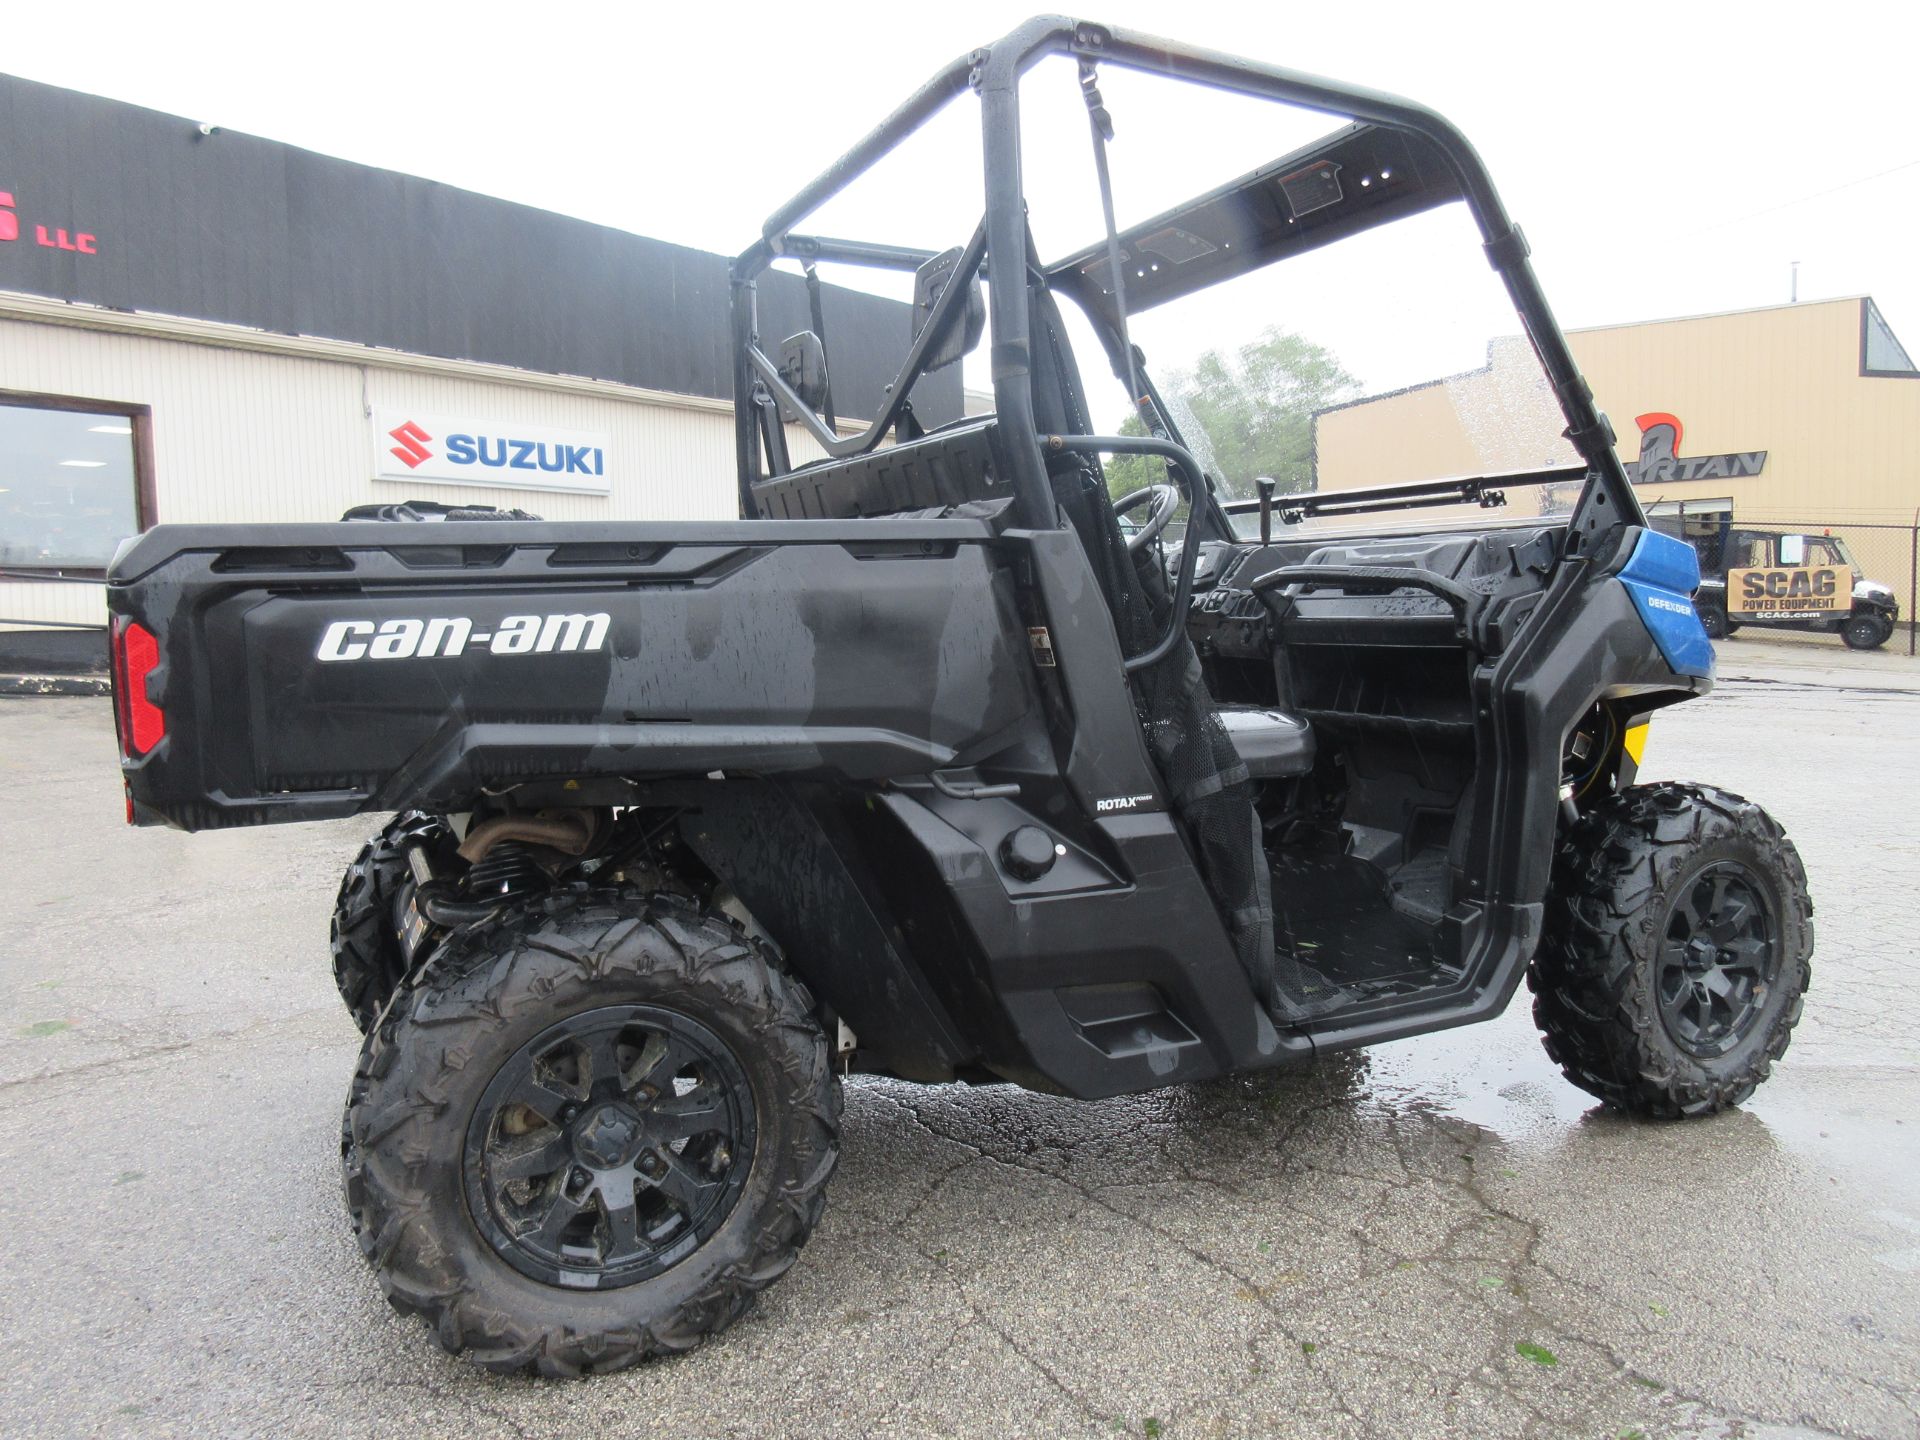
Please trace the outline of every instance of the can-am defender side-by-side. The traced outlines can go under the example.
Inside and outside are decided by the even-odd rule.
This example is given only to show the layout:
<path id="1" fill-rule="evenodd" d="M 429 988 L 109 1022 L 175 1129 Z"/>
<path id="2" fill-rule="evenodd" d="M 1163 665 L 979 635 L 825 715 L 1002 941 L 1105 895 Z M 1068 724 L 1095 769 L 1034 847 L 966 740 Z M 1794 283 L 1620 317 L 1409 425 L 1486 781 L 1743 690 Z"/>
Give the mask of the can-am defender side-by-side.
<path id="1" fill-rule="evenodd" d="M 1391 96 L 1084 22 L 1042 17 L 952 64 L 771 219 L 733 266 L 739 521 L 555 523 L 420 505 L 339 524 L 161 527 L 124 546 L 110 573 L 118 728 L 132 819 L 195 828 L 398 812 L 343 880 L 332 945 L 343 996 L 367 1035 L 347 1105 L 342 1157 L 353 1227 L 391 1302 L 488 1367 L 571 1374 L 683 1349 L 724 1327 L 791 1264 L 817 1221 L 838 1153 L 841 1073 L 1015 1084 L 1090 1099 L 1262 1068 L 1498 1016 L 1527 976 L 1548 1051 L 1573 1082 L 1623 1111 L 1700 1115 L 1742 1102 L 1786 1048 L 1808 980 L 1812 909 L 1794 848 L 1759 806 L 1706 786 L 1634 783 L 1648 716 L 1711 688 L 1712 651 L 1693 609 L 1694 552 L 1647 523 L 1488 175 L 1467 142 L 1436 114 Z M 1251 471 L 1265 421 L 1203 439 L 1211 391 L 1148 374 L 1143 336 L 1165 317 L 1302 325 L 1317 312 L 1358 320 L 1370 374 L 1422 362 L 1410 331 L 1445 294 L 1411 295 L 1375 263 L 1380 236 L 1429 241 L 1442 211 L 1472 227 L 1466 253 L 1524 338 L 1496 345 L 1498 363 L 1420 390 L 1432 427 L 1397 438 L 1354 423 L 1344 381 L 1314 398 L 1319 488 L 1280 491 Z M 1111 122 L 1132 85 L 1318 118 L 1313 139 L 1148 219 L 1115 215 L 1129 172 Z M 952 248 L 832 238 L 800 227 L 951 103 L 978 101 L 985 201 Z M 760 334 L 755 282 L 777 263 L 892 270 L 916 301 L 894 384 L 864 426 L 833 415 L 831 290 L 798 336 Z M 1039 239 L 1058 186 L 1023 180 L 1022 111 L 1071 117 L 1101 204 L 1082 249 Z M 986 339 L 993 413 L 942 417 L 915 386 Z M 1254 285 L 1305 274 L 1299 314 L 1268 314 Z M 1108 406 L 1086 379 L 1104 369 L 1122 387 Z M 891 170 L 936 190 L 950 172 Z"/>

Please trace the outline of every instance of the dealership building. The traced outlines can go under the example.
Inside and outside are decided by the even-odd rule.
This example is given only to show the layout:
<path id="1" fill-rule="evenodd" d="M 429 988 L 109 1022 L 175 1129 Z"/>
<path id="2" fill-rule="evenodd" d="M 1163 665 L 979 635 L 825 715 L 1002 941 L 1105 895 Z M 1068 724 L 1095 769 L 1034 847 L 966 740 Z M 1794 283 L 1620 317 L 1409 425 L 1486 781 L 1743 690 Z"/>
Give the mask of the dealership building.
<path id="1" fill-rule="evenodd" d="M 104 613 L 100 575 L 120 540 L 159 522 L 330 521 L 356 505 L 417 499 L 517 507 L 554 519 L 703 519 L 735 514 L 729 295 L 726 258 L 95 97 L 0 75 L 0 631 L 0 656 L 69 655 L 98 648 Z M 840 414 L 873 414 L 910 340 L 910 307 L 872 295 L 819 286 L 821 321 L 837 361 L 832 383 Z M 808 286 L 798 274 L 770 273 L 759 284 L 759 323 L 773 341 L 814 327 Z M 915 390 L 920 419 L 931 425 L 960 413 L 959 367 Z M 797 427 L 789 433 L 796 455 L 810 452 Z"/>
<path id="2" fill-rule="evenodd" d="M 1846 298 L 1569 331 L 1570 348 L 1617 431 L 1619 452 L 1646 505 L 1652 510 L 1773 530 L 1826 531 L 1846 538 L 1860 565 L 1897 591 L 1903 616 L 1913 616 L 1912 553 L 1920 520 L 1920 371 L 1869 296 Z M 1544 378 L 1522 338 L 1494 341 L 1485 366 L 1468 373 L 1331 408 L 1315 416 L 1316 484 L 1325 491 L 1447 475 L 1533 468 L 1571 459 L 1513 450 L 1514 437 L 1539 435 L 1536 425 L 1484 423 L 1485 418 L 1550 404 Z M 1516 490 L 1509 497 L 1519 509 L 1528 499 Z"/>
<path id="3" fill-rule="evenodd" d="M 103 569 L 121 539 L 159 522 L 333 521 L 351 507 L 413 498 L 514 507 L 562 520 L 718 518 L 735 513 L 728 268 L 723 257 L 83 94 L 0 75 L 0 662 L 99 652 Z M 1835 529 L 1915 614 L 1906 559 L 1920 507 L 1920 372 L 1870 297 L 1851 298 L 1571 331 L 1571 347 L 1618 431 L 1621 454 L 1649 504 L 1751 524 Z M 1552 404 L 1524 340 L 1493 343 L 1480 369 L 1335 407 L 1314 417 L 1317 484 L 1322 490 L 1541 465 L 1568 455 L 1496 454 L 1504 438 L 1539 434 L 1517 412 Z M 839 414 L 873 414 L 911 339 L 908 305 L 821 285 L 819 326 L 802 276 L 781 272 L 762 277 L 758 313 L 769 340 L 823 327 L 836 364 L 832 385 Z M 957 366 L 915 389 L 920 420 L 939 424 L 964 408 Z M 819 453 L 791 426 L 795 454 Z"/>

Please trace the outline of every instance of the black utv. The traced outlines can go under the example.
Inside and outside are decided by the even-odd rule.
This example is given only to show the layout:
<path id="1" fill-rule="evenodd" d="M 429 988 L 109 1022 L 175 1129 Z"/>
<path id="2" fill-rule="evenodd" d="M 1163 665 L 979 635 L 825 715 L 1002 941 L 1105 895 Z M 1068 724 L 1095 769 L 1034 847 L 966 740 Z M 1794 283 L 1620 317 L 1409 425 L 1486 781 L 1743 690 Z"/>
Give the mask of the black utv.
<path id="1" fill-rule="evenodd" d="M 1526 976 L 1550 1056 L 1608 1106 L 1657 1117 L 1704 1115 L 1743 1101 L 1785 1050 L 1808 980 L 1812 912 L 1801 864 L 1778 824 L 1736 794 L 1634 778 L 1650 714 L 1710 690 L 1713 653 L 1693 609 L 1694 551 L 1650 528 L 1483 165 L 1446 120 L 1397 98 L 1090 23 L 1042 17 L 951 64 L 770 220 L 732 267 L 739 520 L 711 523 L 550 523 L 412 506 L 336 524 L 159 527 L 124 546 L 110 572 L 119 739 L 132 820 L 189 829 L 398 812 L 343 881 L 332 946 L 341 990 L 365 1034 L 342 1137 L 346 1196 L 360 1244 L 392 1303 L 489 1368 L 573 1375 L 689 1347 L 726 1326 L 791 1265 L 818 1220 L 838 1153 L 842 1074 L 1002 1083 L 1091 1099 L 1274 1066 L 1500 1015 Z M 805 333 L 762 336 L 755 283 L 773 267 L 863 267 L 911 292 L 914 319 L 883 404 L 863 424 L 832 417 L 832 289 Z M 981 192 L 936 165 L 889 171 L 981 207 L 948 245 L 834 238 L 802 225 L 951 103 L 981 125 Z M 1428 430 L 1354 436 L 1340 463 L 1378 483 L 1335 488 L 1336 403 L 1360 370 L 1374 387 L 1419 384 Z M 1245 108 L 1172 164 L 1159 132 L 1161 92 Z M 992 413 L 938 414 L 928 378 L 977 349 Z M 1250 142 L 1269 156 L 1184 201 L 1152 193 Z M 1538 358 L 1526 384 L 1473 382 L 1488 337 Z M 1319 464 L 1261 484 L 1272 448 L 1306 426 Z M 1468 298 L 1474 331 L 1419 338 L 1424 319 Z M 1023 150 L 1022 112 L 1066 121 L 1062 144 Z M 1217 434 L 1232 387 L 1278 407 Z M 1291 336 L 1346 323 L 1351 341 L 1307 355 Z M 1054 238 L 1062 194 L 1085 201 L 1073 244 Z"/>
<path id="2" fill-rule="evenodd" d="M 1747 626 L 1839 635 L 1851 650 L 1872 650 L 1885 644 L 1899 624 L 1899 607 L 1893 587 L 1865 575 L 1844 536 L 1735 526 L 1731 510 L 1702 513 L 1656 513 L 1650 517 L 1653 527 L 1686 541 L 1697 553 L 1702 576 L 1693 600 L 1709 638 L 1721 639 Z"/>

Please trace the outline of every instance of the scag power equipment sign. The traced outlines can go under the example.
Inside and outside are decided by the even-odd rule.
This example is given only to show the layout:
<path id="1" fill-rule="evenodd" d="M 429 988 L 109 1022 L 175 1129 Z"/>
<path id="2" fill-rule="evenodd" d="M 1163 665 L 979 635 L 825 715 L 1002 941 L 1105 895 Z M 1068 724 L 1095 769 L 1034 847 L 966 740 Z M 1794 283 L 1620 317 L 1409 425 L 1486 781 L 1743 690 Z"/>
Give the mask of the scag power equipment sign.
<path id="1" fill-rule="evenodd" d="M 1727 588 L 1729 614 L 1777 619 L 1814 619 L 1845 614 L 1851 610 L 1853 578 L 1849 568 L 1834 566 L 1812 567 L 1773 567 L 1733 569 L 1728 572 Z"/>
<path id="2" fill-rule="evenodd" d="M 382 411 L 375 418 L 375 477 L 413 483 L 486 485 L 505 488 L 609 494 L 611 437 L 603 432 L 580 432 L 506 421 Z"/>

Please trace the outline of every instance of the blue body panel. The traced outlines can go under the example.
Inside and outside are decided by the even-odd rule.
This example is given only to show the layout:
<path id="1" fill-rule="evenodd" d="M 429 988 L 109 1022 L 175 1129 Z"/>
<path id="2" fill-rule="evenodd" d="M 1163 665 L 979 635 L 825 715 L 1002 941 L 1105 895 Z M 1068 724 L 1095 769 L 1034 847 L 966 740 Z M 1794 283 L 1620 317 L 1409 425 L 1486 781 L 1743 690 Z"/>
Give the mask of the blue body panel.
<path id="1" fill-rule="evenodd" d="M 1679 675 L 1709 678 L 1713 676 L 1716 655 L 1691 601 L 1699 582 L 1698 558 L 1693 548 L 1680 539 L 1647 529 L 1641 533 L 1631 557 L 1617 577 L 1629 592 L 1639 615 L 1668 665 Z"/>

